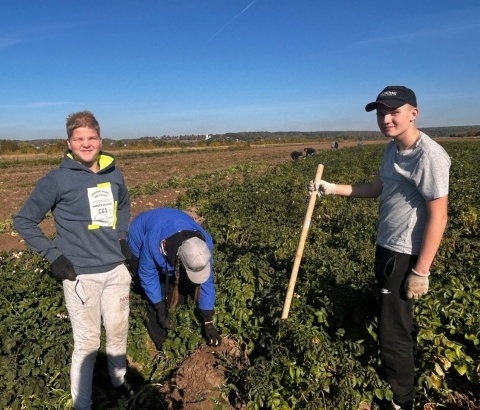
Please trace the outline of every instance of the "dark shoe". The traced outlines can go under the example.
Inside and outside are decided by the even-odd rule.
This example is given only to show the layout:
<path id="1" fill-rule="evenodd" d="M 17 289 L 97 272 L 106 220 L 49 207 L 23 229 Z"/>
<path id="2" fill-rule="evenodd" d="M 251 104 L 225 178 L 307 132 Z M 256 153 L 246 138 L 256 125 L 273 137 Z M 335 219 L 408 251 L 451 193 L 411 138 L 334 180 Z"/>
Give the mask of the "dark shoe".
<path id="1" fill-rule="evenodd" d="M 125 382 L 121 385 L 116 387 L 113 387 L 113 391 L 115 392 L 118 397 L 118 399 L 127 400 L 129 399 L 132 392 L 131 388 Z"/>
<path id="2" fill-rule="evenodd" d="M 371 406 L 371 410 L 392 410 L 392 402 L 390 401 L 385 400 L 381 400 L 377 398 L 375 398 L 372 403 Z"/>
<path id="3" fill-rule="evenodd" d="M 393 399 L 392 405 L 393 403 L 393 409 L 398 410 L 413 410 L 415 407 L 415 400 L 412 400 L 402 403 L 401 404 L 394 400 Z"/>

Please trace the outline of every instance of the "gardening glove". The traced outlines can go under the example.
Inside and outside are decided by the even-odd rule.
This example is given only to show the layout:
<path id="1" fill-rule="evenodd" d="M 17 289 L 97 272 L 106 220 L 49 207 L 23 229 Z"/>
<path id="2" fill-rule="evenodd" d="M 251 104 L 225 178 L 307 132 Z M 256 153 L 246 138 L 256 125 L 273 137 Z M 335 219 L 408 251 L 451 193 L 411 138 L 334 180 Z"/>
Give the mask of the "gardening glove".
<path id="1" fill-rule="evenodd" d="M 139 261 L 138 257 L 136 257 L 132 252 L 131 259 L 129 260 L 129 264 L 130 268 L 134 275 L 136 275 L 138 271 Z"/>
<path id="2" fill-rule="evenodd" d="M 76 280 L 77 276 L 75 272 L 74 267 L 70 260 L 62 254 L 51 264 L 51 266 L 53 275 L 57 280 L 62 281 L 66 279 L 72 281 Z"/>
<path id="3" fill-rule="evenodd" d="M 207 342 L 209 346 L 220 346 L 222 342 L 221 336 L 219 334 L 215 327 L 214 328 L 213 322 L 208 322 L 204 323 L 204 331 Z"/>
<path id="4" fill-rule="evenodd" d="M 419 273 L 412 268 L 411 272 L 407 278 L 405 283 L 405 287 L 406 295 L 408 299 L 413 299 L 417 300 L 421 296 L 427 294 L 429 287 L 429 281 L 428 277 L 430 273 L 422 274 Z"/>
<path id="5" fill-rule="evenodd" d="M 129 246 L 127 240 L 123 239 L 120 239 L 119 242 L 120 242 L 121 250 L 122 253 L 125 258 L 126 262 L 130 263 L 131 257 L 132 259 L 132 254 Z"/>
<path id="6" fill-rule="evenodd" d="M 315 185 L 314 180 L 311 180 L 308 185 L 308 190 L 310 195 L 311 194 L 316 191 L 319 197 L 327 195 L 334 195 L 335 193 L 335 184 L 326 182 L 327 181 L 321 180 L 319 183 L 317 187 L 315 187 Z"/>
<path id="7" fill-rule="evenodd" d="M 204 325 L 204 330 L 205 336 L 209 345 L 216 346 L 221 346 L 222 340 L 218 332 L 213 325 L 213 318 L 215 311 L 214 309 L 206 310 L 200 309 L 200 312 L 203 319 Z"/>
<path id="8" fill-rule="evenodd" d="M 163 328 L 168 330 L 172 328 L 172 324 L 170 319 L 168 316 L 168 312 L 166 308 L 164 301 L 154 304 L 154 307 L 157 314 L 157 321 L 159 325 Z"/>

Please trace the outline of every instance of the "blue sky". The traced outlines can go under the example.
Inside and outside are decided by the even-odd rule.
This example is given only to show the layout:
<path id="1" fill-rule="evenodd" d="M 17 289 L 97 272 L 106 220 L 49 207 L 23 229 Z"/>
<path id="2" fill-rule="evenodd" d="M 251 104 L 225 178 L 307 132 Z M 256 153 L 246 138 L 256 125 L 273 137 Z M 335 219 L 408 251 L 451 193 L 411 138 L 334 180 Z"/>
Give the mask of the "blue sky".
<path id="1" fill-rule="evenodd" d="M 2 0 L 0 4 L 0 139 L 65 138 L 65 118 L 69 113 L 85 109 L 91 110 L 100 122 L 103 137 L 117 139 L 167 135 L 210 134 L 246 131 L 296 131 L 377 130 L 375 114 L 365 112 L 364 107 L 387 85 L 406 85 L 416 92 L 420 110 L 419 127 L 480 124 L 480 2 L 476 0 L 422 0 L 414 2 L 287 0 L 91 0 L 81 1 L 55 0 Z"/>

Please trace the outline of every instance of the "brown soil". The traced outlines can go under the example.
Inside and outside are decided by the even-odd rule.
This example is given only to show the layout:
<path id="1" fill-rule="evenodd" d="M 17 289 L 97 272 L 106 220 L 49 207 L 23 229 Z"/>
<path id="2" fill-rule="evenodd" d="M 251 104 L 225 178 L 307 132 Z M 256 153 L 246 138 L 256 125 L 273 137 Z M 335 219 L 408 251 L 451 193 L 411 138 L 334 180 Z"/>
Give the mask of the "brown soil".
<path id="1" fill-rule="evenodd" d="M 158 394 L 162 401 L 162 409 L 171 410 L 187 409 L 192 410 L 213 410 L 220 407 L 225 410 L 244 407 L 240 405 L 234 408 L 229 402 L 229 398 L 224 395 L 221 390 L 225 383 L 225 370 L 222 366 L 222 357 L 229 357 L 243 366 L 247 359 L 243 357 L 241 351 L 233 340 L 224 338 L 221 346 L 213 347 L 202 345 L 189 356 L 171 378 L 163 383 L 158 390 Z"/>
<path id="2" fill-rule="evenodd" d="M 321 155 L 318 151 L 330 149 L 330 142 L 315 143 L 287 144 L 256 146 L 240 150 L 233 150 L 226 147 L 211 149 L 158 150 L 159 155 L 155 157 L 122 158 L 122 153 L 113 152 L 117 157 L 117 164 L 122 169 L 127 185 L 133 187 L 150 181 L 167 182 L 170 178 L 174 177 L 180 180 L 186 177 L 193 177 L 200 174 L 228 169 L 236 165 L 251 163 L 258 165 L 260 171 L 268 170 L 278 164 L 291 161 L 290 155 L 291 151 L 302 151 L 305 146 L 316 148 L 317 152 L 316 156 L 321 163 Z M 56 166 L 40 165 L 32 165 L 31 159 L 34 155 L 2 157 L 10 160 L 15 159 L 18 164 L 7 170 L 2 170 L 0 178 L 0 230 L 6 233 L 0 233 L 0 251 L 24 250 L 26 247 L 22 239 L 8 226 L 13 215 L 18 211 L 33 189 L 37 180 Z M 145 195 L 137 197 L 132 201 L 132 218 L 142 211 L 158 207 L 172 205 L 178 195 L 184 189 L 163 189 L 152 195 Z M 50 235 L 54 233 L 53 218 L 44 220 L 40 225 L 46 234 Z M 340 143 L 340 148 L 358 144 L 354 141 Z M 366 144 L 383 142 L 381 141 L 364 142 Z M 34 154 L 36 158 L 41 158 L 40 154 Z"/>

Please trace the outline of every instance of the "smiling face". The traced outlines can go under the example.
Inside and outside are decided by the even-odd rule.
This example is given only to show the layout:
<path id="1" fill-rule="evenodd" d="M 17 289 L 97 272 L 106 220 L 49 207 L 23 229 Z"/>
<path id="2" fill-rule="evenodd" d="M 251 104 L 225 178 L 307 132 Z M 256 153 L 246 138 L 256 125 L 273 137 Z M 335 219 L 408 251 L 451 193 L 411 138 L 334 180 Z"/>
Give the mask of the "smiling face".
<path id="1" fill-rule="evenodd" d="M 401 141 L 407 141 L 418 132 L 415 123 L 415 121 L 418 116 L 418 108 L 412 106 L 408 104 L 406 104 L 398 108 L 394 109 L 378 104 L 377 109 L 377 121 L 380 131 L 387 137 Z"/>
<path id="2" fill-rule="evenodd" d="M 71 137 L 67 141 L 68 148 L 72 151 L 75 160 L 84 165 L 88 168 L 95 172 L 99 171 L 98 156 L 102 147 L 102 141 L 98 133 L 95 129 L 85 127 L 81 127 L 73 130 Z"/>

